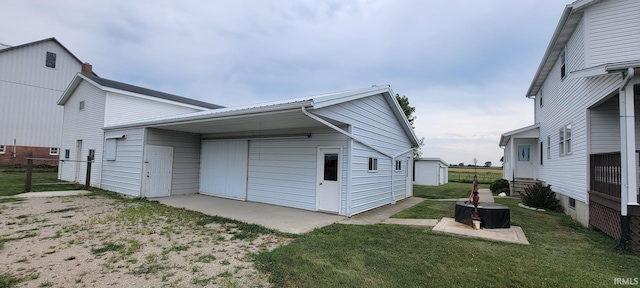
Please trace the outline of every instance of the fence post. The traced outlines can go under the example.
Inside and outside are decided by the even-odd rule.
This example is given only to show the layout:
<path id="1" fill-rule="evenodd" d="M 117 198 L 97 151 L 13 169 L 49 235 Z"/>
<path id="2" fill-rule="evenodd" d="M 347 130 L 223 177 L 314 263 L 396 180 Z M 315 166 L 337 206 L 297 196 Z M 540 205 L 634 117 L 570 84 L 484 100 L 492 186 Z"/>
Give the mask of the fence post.
<path id="1" fill-rule="evenodd" d="M 89 189 L 90 185 L 91 171 L 92 158 L 91 156 L 87 156 L 87 164 L 85 184 L 85 189 Z"/>
<path id="2" fill-rule="evenodd" d="M 29 153 L 27 156 L 27 168 L 26 175 L 25 192 L 31 192 L 32 188 L 32 176 L 33 164 L 32 153 Z"/>

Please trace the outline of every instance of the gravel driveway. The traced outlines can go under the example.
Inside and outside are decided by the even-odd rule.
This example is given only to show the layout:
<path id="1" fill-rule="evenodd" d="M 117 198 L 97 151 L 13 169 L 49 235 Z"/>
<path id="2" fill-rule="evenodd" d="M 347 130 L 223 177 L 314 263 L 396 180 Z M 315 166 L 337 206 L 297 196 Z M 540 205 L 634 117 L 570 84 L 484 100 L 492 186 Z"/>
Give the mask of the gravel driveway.
<path id="1" fill-rule="evenodd" d="M 260 274 L 253 267 L 253 255 L 289 243 L 291 239 L 261 227 L 185 210 L 168 207 L 151 201 L 125 199 L 100 195 L 41 198 L 31 198 L 13 202 L 6 198 L 0 204 L 0 283 L 15 283 L 19 287 L 189 287 L 197 286 L 244 287 L 268 287 L 267 275 Z"/>

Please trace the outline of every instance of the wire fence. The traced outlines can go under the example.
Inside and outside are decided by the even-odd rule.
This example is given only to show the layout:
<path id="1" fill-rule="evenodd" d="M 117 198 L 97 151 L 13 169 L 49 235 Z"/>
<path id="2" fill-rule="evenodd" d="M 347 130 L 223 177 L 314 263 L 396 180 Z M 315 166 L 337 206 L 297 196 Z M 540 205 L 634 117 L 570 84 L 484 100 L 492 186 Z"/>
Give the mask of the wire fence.
<path id="1" fill-rule="evenodd" d="M 466 172 L 459 172 L 449 171 L 449 182 L 468 183 L 472 183 L 473 181 L 474 171 Z M 478 183 L 483 184 L 490 184 L 494 181 L 502 178 L 502 173 L 497 173 L 490 171 L 479 171 L 475 173 L 477 173 Z"/>

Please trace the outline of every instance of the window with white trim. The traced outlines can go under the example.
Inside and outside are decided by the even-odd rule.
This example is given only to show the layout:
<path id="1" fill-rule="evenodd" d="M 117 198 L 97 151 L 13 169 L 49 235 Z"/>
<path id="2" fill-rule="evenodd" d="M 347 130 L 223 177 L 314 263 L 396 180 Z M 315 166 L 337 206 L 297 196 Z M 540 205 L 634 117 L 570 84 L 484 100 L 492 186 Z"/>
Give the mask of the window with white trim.
<path id="1" fill-rule="evenodd" d="M 84 111 L 85 107 L 85 101 L 83 100 L 84 101 L 80 101 L 79 104 L 79 111 Z"/>
<path id="2" fill-rule="evenodd" d="M 572 151 L 572 126 L 570 123 L 559 129 L 559 156 L 563 156 L 570 155 Z"/>
<path id="3" fill-rule="evenodd" d="M 543 86 L 540 87 L 539 96 L 539 107 L 543 108 Z"/>
<path id="4" fill-rule="evenodd" d="M 66 159 L 70 159 L 70 149 L 65 149 L 65 153 L 64 158 Z"/>
<path id="5" fill-rule="evenodd" d="M 378 169 L 378 159 L 373 157 L 369 157 L 368 162 L 368 171 L 377 171 Z"/>
<path id="6" fill-rule="evenodd" d="M 95 149 L 89 149 L 89 151 L 88 149 L 89 153 L 88 157 L 89 156 L 91 160 L 95 160 Z"/>
<path id="7" fill-rule="evenodd" d="M 6 146 L 4 145 L 0 145 L 0 154 L 5 154 L 6 150 Z"/>
<path id="8" fill-rule="evenodd" d="M 395 171 L 402 171 L 402 161 L 400 160 L 396 160 L 395 163 Z"/>
<path id="9" fill-rule="evenodd" d="M 52 155 L 59 155 L 59 149 L 60 148 L 52 147 L 51 146 L 49 154 Z"/>
<path id="10" fill-rule="evenodd" d="M 46 52 L 46 55 L 45 66 L 51 68 L 55 68 L 56 66 L 56 54 L 51 52 Z"/>
<path id="11" fill-rule="evenodd" d="M 561 79 L 564 79 L 566 75 L 566 46 L 561 55 L 561 66 L 560 71 L 561 75 Z"/>

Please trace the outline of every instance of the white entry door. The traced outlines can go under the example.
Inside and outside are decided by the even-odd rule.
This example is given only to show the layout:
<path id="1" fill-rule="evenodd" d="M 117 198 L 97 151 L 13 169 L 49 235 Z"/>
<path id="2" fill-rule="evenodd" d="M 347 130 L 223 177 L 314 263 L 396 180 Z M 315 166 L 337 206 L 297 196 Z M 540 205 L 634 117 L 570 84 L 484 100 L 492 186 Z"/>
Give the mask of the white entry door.
<path id="1" fill-rule="evenodd" d="M 144 184 L 143 191 L 145 197 L 165 197 L 170 196 L 172 175 L 173 151 L 173 147 L 147 145 L 145 151 L 144 168 Z"/>
<path id="2" fill-rule="evenodd" d="M 516 167 L 516 177 L 521 178 L 528 178 L 535 179 L 534 170 L 534 163 L 536 156 L 535 145 L 527 144 L 517 144 Z"/>
<path id="3" fill-rule="evenodd" d="M 200 178 L 200 193 L 215 196 L 244 200 L 246 199 L 248 167 L 248 140 L 219 140 L 217 141 L 204 141 L 202 144 Z"/>
<path id="4" fill-rule="evenodd" d="M 340 204 L 341 176 L 341 148 L 318 148 L 317 165 L 317 181 L 316 200 L 317 210 L 339 213 Z"/>

